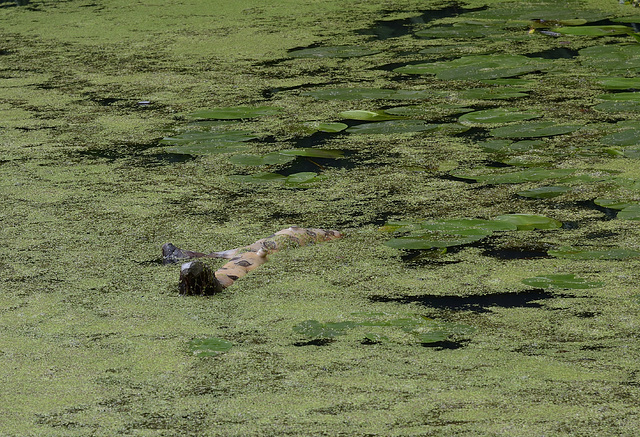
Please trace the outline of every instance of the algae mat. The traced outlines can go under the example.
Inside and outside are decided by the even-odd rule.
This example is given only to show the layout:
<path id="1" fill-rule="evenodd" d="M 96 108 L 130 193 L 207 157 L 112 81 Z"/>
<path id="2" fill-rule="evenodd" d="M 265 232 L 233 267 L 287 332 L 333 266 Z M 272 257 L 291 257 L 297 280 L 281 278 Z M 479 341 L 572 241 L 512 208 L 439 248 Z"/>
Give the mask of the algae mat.
<path id="1" fill-rule="evenodd" d="M 638 428 L 640 291 L 637 287 L 639 206 L 637 71 L 640 54 L 630 23 L 638 22 L 637 8 L 612 2 L 470 2 L 463 4 L 407 0 L 390 2 L 278 1 L 33 1 L 23 6 L 0 2 L 0 244 L 0 436 L 10 436 L 509 435 L 635 435 Z M 209 298 L 183 298 L 177 294 L 178 266 L 161 266 L 160 246 L 167 241 L 196 250 L 211 251 L 243 246 L 290 225 L 341 229 L 345 239 L 280 253 L 220 295 Z"/>

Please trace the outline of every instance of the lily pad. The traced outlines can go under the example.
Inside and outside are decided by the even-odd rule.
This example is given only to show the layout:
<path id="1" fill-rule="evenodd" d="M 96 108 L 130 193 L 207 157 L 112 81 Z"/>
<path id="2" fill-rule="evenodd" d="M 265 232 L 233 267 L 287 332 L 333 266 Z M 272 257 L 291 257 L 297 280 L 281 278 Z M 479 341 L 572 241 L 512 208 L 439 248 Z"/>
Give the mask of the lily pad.
<path id="1" fill-rule="evenodd" d="M 364 47 L 353 45 L 345 45 L 341 46 L 328 46 L 293 50 L 289 52 L 289 57 L 300 58 L 346 58 L 367 56 L 379 53 L 381 52 L 378 50 L 374 50 Z"/>
<path id="2" fill-rule="evenodd" d="M 191 340 L 188 344 L 189 349 L 193 352 L 193 354 L 200 357 L 215 356 L 227 351 L 233 347 L 232 343 L 223 339 L 213 337 L 208 338 Z"/>
<path id="3" fill-rule="evenodd" d="M 526 97 L 529 95 L 525 92 L 516 89 L 504 87 L 489 87 L 487 88 L 473 88 L 457 92 L 457 98 L 465 100 L 505 100 Z"/>
<path id="4" fill-rule="evenodd" d="M 634 204 L 627 206 L 620 211 L 617 215 L 617 219 L 628 220 L 640 220 L 640 204 Z"/>
<path id="5" fill-rule="evenodd" d="M 521 55 L 498 54 L 490 55 L 477 55 L 464 57 L 449 61 L 426 63 L 412 65 L 396 68 L 394 72 L 406 74 L 434 74 L 437 78 L 445 80 L 478 80 L 504 78 L 516 76 L 526 73 L 545 69 L 550 63 L 546 60 L 531 58 Z"/>
<path id="6" fill-rule="evenodd" d="M 367 99 L 371 100 L 378 99 L 407 100 L 417 100 L 430 98 L 446 94 L 442 92 L 430 90 L 398 90 L 375 88 L 334 88 L 330 89 L 325 89 L 310 91 L 302 94 L 313 97 L 320 100 L 363 100 Z"/>
<path id="7" fill-rule="evenodd" d="M 621 35 L 634 33 L 632 27 L 621 25 L 602 25 L 600 26 L 595 25 L 591 26 L 580 26 L 562 27 L 554 28 L 554 31 L 565 35 L 588 36 L 602 36 Z"/>
<path id="8" fill-rule="evenodd" d="M 298 156 L 320 158 L 327 158 L 334 159 L 342 157 L 345 153 L 343 151 L 335 149 L 326 149 L 304 148 L 298 148 L 296 149 L 289 149 L 281 150 L 276 153 L 287 156 Z"/>
<path id="9" fill-rule="evenodd" d="M 572 169 L 557 169 L 529 168 L 529 169 L 513 171 L 509 169 L 508 171 L 500 170 L 484 170 L 483 172 L 477 173 L 451 172 L 451 175 L 458 178 L 475 180 L 476 182 L 492 184 L 519 183 L 561 178 L 565 177 L 576 171 Z"/>
<path id="10" fill-rule="evenodd" d="M 640 257 L 640 251 L 621 248 L 616 248 L 597 250 L 593 250 L 568 247 L 562 247 L 558 249 L 548 251 L 549 255 L 559 258 L 563 258 L 579 260 L 590 260 L 594 259 L 607 260 L 616 260 Z"/>
<path id="11" fill-rule="evenodd" d="M 346 334 L 346 331 L 355 327 L 356 323 L 351 321 L 322 323 L 315 320 L 308 320 L 293 326 L 293 331 L 306 337 L 310 338 L 329 339 Z"/>
<path id="12" fill-rule="evenodd" d="M 608 44 L 606 45 L 595 46 L 584 48 L 579 51 L 581 64 L 595 70 L 600 71 L 612 76 L 617 75 L 640 71 L 640 44 Z"/>
<path id="13" fill-rule="evenodd" d="M 498 108 L 477 111 L 465 114 L 458 118 L 458 122 L 465 124 L 481 124 L 504 123 L 527 120 L 540 117 L 541 113 L 534 111 L 521 111 L 516 108 L 506 107 Z"/>
<path id="14" fill-rule="evenodd" d="M 275 115 L 281 112 L 281 109 L 273 106 L 260 106 L 256 107 L 246 106 L 238 106 L 236 107 L 226 107 L 207 109 L 194 112 L 187 115 L 187 117 L 194 119 L 218 119 L 222 120 L 241 119 L 246 119 L 266 116 Z"/>
<path id="15" fill-rule="evenodd" d="M 381 110 L 376 111 L 358 110 L 351 110 L 347 111 L 344 111 L 339 114 L 342 117 L 346 119 L 366 121 L 385 121 L 389 120 L 402 119 L 402 116 L 394 115 L 390 114 L 385 111 Z"/>
<path id="16" fill-rule="evenodd" d="M 635 102 L 640 101 L 640 92 L 620 92 L 616 93 L 603 94 L 599 95 L 596 97 L 603 100 L 612 101 L 610 100 L 617 101 L 633 101 Z"/>
<path id="17" fill-rule="evenodd" d="M 521 280 L 523 284 L 534 287 L 546 289 L 547 288 L 574 289 L 584 289 L 599 288 L 605 284 L 599 281 L 589 281 L 585 279 L 577 277 L 573 274 L 550 274 L 548 275 L 542 275 Z"/>
<path id="18" fill-rule="evenodd" d="M 619 132 L 607 135 L 602 137 L 600 141 L 604 144 L 612 146 L 631 146 L 640 144 L 640 125 L 636 123 L 637 127 L 629 127 Z"/>
<path id="19" fill-rule="evenodd" d="M 613 90 L 640 89 L 640 78 L 616 77 L 606 77 L 597 80 L 597 83 L 605 89 Z"/>
<path id="20" fill-rule="evenodd" d="M 321 176 L 316 173 L 312 172 L 301 172 L 288 175 L 285 180 L 285 184 L 289 186 L 298 186 L 311 183 L 318 182 L 325 179 Z"/>
<path id="21" fill-rule="evenodd" d="M 427 123 L 424 121 L 407 119 L 409 120 L 395 120 L 371 123 L 367 123 L 350 127 L 345 131 L 355 134 L 386 134 L 409 133 L 428 131 L 437 129 L 440 125 Z"/>
<path id="22" fill-rule="evenodd" d="M 460 230 L 455 233 L 442 231 L 423 232 L 421 235 L 416 233 L 410 236 L 394 238 L 384 243 L 388 246 L 396 249 L 413 250 L 418 250 L 466 245 L 482 239 L 491 234 L 491 232 L 479 229 L 471 229 L 467 230 Z"/>
<path id="23" fill-rule="evenodd" d="M 347 124 L 336 122 L 307 122 L 303 124 L 311 133 L 321 131 L 319 132 L 333 133 L 337 133 L 342 131 L 348 128 Z"/>
<path id="24" fill-rule="evenodd" d="M 594 199 L 595 204 L 604 208 L 612 209 L 617 210 L 622 210 L 630 206 L 635 205 L 639 202 L 632 201 L 601 198 Z"/>
<path id="25" fill-rule="evenodd" d="M 563 194 L 572 190 L 570 187 L 562 186 L 551 186 L 547 187 L 541 187 L 528 190 L 521 191 L 517 193 L 519 196 L 536 199 L 540 199 L 551 198 L 559 196 Z"/>
<path id="26" fill-rule="evenodd" d="M 611 113 L 612 112 L 640 112 L 640 101 L 620 101 L 610 100 L 596 105 L 592 108 L 598 111 Z"/>
<path id="27" fill-rule="evenodd" d="M 526 214 L 505 214 L 507 215 L 502 215 L 495 218 L 496 221 L 503 221 L 515 225 L 518 230 L 532 230 L 536 229 L 541 230 L 556 229 L 562 227 L 562 222 L 542 215 Z"/>
<path id="28" fill-rule="evenodd" d="M 579 125 L 558 124 L 551 121 L 542 122 L 532 122 L 512 125 L 496 128 L 490 131 L 492 136 L 506 138 L 533 138 L 554 136 L 573 132 L 583 127 Z"/>

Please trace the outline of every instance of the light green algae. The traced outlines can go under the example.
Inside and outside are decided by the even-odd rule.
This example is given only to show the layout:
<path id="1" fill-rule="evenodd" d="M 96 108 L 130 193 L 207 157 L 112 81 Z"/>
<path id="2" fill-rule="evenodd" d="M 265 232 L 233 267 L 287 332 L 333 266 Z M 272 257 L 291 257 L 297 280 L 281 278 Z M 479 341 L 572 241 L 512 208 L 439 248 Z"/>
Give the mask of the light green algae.
<path id="1" fill-rule="evenodd" d="M 446 4 L 411 0 L 380 2 L 293 1 L 35 1 L 27 7 L 0 8 L 0 224 L 0 382 L 0 436 L 263 436 L 278 435 L 410 436 L 414 435 L 529 436 L 635 435 L 639 426 L 638 259 L 585 261 L 540 257 L 505 259 L 487 256 L 484 251 L 545 251 L 563 245 L 640 247 L 637 221 L 611 220 L 587 202 L 597 197 L 634 195 L 634 191 L 603 183 L 584 184 L 564 196 L 539 201 L 519 198 L 516 193 L 540 184 L 478 185 L 444 177 L 449 170 L 478 167 L 488 156 L 468 138 L 446 134 L 348 135 L 329 138 L 323 146 L 348 152 L 341 166 L 311 167 L 328 178 L 305 189 L 276 184 L 243 184 L 228 177 L 262 170 L 231 165 L 226 154 L 184 159 L 166 154 L 157 140 L 189 128 L 187 114 L 201 109 L 238 105 L 274 105 L 283 113 L 241 123 L 262 137 L 248 151 L 259 155 L 293 147 L 305 121 L 335 122 L 342 110 L 380 110 L 380 101 L 327 101 L 301 96 L 297 87 L 357 86 L 448 89 L 467 87 L 426 77 L 399 82 L 380 65 L 397 62 L 398 53 L 419 51 L 432 43 L 409 36 L 379 41 L 357 33 L 378 20 L 405 19 Z M 210 298 L 185 298 L 177 295 L 178 266 L 160 266 L 160 246 L 167 241 L 192 250 L 215 251 L 244 246 L 290 225 L 344 230 L 345 239 L 283 252 L 221 294 Z M 390 235 L 378 229 L 388 219 L 489 218 L 511 213 L 543 214 L 568 224 L 564 229 L 494 234 L 490 246 L 475 246 L 405 261 L 401 251 L 384 246 Z M 353 329 L 330 341 L 313 341 L 291 329 L 303 321 L 344 322 L 364 313 L 386 313 L 392 318 L 410 314 L 475 327 L 475 332 L 429 347 L 401 329 L 371 328 L 389 341 L 366 342 L 364 329 Z M 553 115 L 559 122 L 602 123 L 618 119 L 586 110 L 603 90 L 591 86 L 594 72 L 567 66 L 540 81 L 531 97 L 508 105 Z M 614 171 L 629 179 L 639 178 L 636 161 L 568 152 L 594 140 L 588 132 L 548 140 L 563 156 L 558 166 L 598 174 Z M 461 50 L 460 55 L 498 51 L 529 53 L 561 45 L 557 40 L 527 35 L 526 27 Z M 286 59 L 287 50 L 313 45 L 361 44 L 382 52 L 363 58 Z M 546 296 L 520 282 L 525 278 L 559 272 L 605 283 L 604 287 L 585 290 L 549 290 Z M 218 337 L 234 343 L 228 353 L 198 358 L 189 348 L 190 340 Z M 632 7 L 594 0 L 583 5 L 604 8 L 607 14 L 635 13 Z M 559 40 L 573 50 L 605 41 L 573 37 Z M 509 293 L 523 298 L 509 306 Z M 467 7 L 498 3 L 473 1 Z M 263 92 L 284 89 L 268 99 Z"/>

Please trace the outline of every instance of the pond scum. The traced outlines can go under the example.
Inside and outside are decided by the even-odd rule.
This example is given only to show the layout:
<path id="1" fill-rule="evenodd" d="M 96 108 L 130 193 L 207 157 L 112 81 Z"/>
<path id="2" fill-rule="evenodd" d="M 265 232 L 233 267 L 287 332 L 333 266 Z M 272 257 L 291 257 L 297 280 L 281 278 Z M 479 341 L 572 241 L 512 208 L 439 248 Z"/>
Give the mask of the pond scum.
<path id="1" fill-rule="evenodd" d="M 427 1 L 361 2 L 262 0 L 258 2 L 33 0 L 29 2 L 0 2 L 0 223 L 0 331 L 0 436 L 276 436 L 285 435 L 404 436 L 447 435 L 484 436 L 634 436 L 640 426 L 639 266 L 640 174 L 639 9 L 614 1 Z M 178 266 L 161 266 L 160 247 L 167 241 L 206 252 L 240 247 L 291 225 L 342 230 L 345 239 L 284 251 L 221 293 L 209 298 L 178 296 Z"/>

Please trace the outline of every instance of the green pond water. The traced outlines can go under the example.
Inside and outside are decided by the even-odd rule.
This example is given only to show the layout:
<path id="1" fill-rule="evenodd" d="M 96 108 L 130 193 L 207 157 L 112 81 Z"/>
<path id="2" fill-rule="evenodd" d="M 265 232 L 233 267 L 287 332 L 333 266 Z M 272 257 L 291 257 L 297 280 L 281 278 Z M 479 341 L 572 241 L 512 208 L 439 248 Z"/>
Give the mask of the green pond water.
<path id="1" fill-rule="evenodd" d="M 640 266 L 640 49 L 636 32 L 640 10 L 616 1 L 432 1 L 340 2 L 332 0 L 203 1 L 37 0 L 0 3 L 0 186 L 0 436 L 451 436 L 635 436 L 640 425 L 640 290 L 637 271 Z M 291 225 L 341 230 L 344 239 L 282 252 L 220 294 L 207 299 L 178 295 L 179 265 L 161 266 L 162 243 L 200 251 L 218 251 L 246 245 Z"/>

